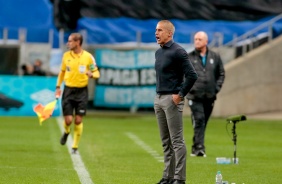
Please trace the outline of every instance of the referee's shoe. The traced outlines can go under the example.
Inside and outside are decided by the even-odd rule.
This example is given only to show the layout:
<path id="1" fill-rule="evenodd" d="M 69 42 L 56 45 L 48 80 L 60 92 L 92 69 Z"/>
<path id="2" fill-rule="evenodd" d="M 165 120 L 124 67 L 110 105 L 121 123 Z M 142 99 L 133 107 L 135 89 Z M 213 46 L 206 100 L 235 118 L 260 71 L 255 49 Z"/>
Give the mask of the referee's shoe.
<path id="1" fill-rule="evenodd" d="M 64 133 L 61 138 L 60 141 L 61 145 L 65 145 L 65 144 L 67 140 L 67 136 L 68 138 L 69 133 Z"/>
<path id="2" fill-rule="evenodd" d="M 78 152 L 78 148 L 72 148 L 71 153 L 73 154 L 77 154 Z"/>

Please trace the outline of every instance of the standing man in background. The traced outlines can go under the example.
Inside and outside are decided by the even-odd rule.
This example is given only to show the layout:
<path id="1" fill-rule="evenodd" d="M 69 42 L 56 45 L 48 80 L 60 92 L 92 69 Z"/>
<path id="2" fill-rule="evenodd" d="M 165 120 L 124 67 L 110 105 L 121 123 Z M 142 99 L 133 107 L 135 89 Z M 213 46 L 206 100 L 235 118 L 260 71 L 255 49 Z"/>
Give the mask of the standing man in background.
<path id="1" fill-rule="evenodd" d="M 72 153 L 74 154 L 77 152 L 78 146 L 83 129 L 83 125 L 82 121 L 83 117 L 86 113 L 88 101 L 88 91 L 87 87 L 89 78 L 99 78 L 100 74 L 95 61 L 94 57 L 88 52 L 82 49 L 83 38 L 80 33 L 72 33 L 68 39 L 67 47 L 69 48 L 69 51 L 65 52 L 63 56 L 61 66 L 61 70 L 58 76 L 56 88 L 56 97 L 60 96 L 61 92 L 60 87 L 63 81 L 65 85 L 62 98 L 62 106 L 64 118 L 64 127 L 65 131 L 62 136 L 60 142 L 63 146 L 66 142 L 67 138 L 71 131 L 70 126 L 72 123 L 74 117 L 74 138 L 72 148 Z M 76 114 L 73 116 L 73 112 Z"/>
<path id="2" fill-rule="evenodd" d="M 194 132 L 192 149 L 191 156 L 197 156 L 206 157 L 205 147 L 204 142 L 205 132 L 208 121 L 213 109 L 217 94 L 220 90 L 223 84 L 225 76 L 225 72 L 222 61 L 219 55 L 211 50 L 207 47 L 208 41 L 208 37 L 206 33 L 202 31 L 195 33 L 194 40 L 194 44 L 195 50 L 189 53 L 189 58 L 193 65 L 196 70 L 199 77 L 187 96 L 189 106 L 191 110 L 192 114 L 192 121 Z"/>
<path id="3" fill-rule="evenodd" d="M 33 71 L 33 75 L 44 76 L 48 75 L 47 74 L 42 68 L 43 63 L 42 62 L 40 59 L 36 59 L 33 66 L 34 70 Z"/>
<path id="4" fill-rule="evenodd" d="M 186 148 L 183 136 L 183 124 L 182 115 L 184 104 L 184 97 L 192 87 L 197 78 L 197 74 L 189 60 L 187 52 L 179 45 L 173 41 L 173 37 L 175 30 L 174 24 L 167 20 L 163 20 L 157 23 L 155 35 L 158 43 L 161 47 L 156 51 L 155 56 L 156 84 L 156 92 L 157 94 L 154 101 L 154 108 L 159 128 L 164 154 L 164 169 L 162 178 L 157 184 L 185 184 L 186 176 Z"/>

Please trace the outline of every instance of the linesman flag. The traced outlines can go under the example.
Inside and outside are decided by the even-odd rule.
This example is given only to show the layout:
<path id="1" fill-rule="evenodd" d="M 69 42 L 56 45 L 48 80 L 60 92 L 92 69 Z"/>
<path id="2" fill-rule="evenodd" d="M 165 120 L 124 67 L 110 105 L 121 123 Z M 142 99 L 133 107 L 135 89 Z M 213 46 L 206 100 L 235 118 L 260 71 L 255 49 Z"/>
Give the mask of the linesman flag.
<path id="1" fill-rule="evenodd" d="M 56 106 L 56 104 L 58 100 L 58 98 L 55 98 L 57 99 L 49 103 L 44 106 L 41 104 L 40 103 L 34 107 L 34 111 L 37 115 L 39 119 L 39 124 L 42 125 L 42 122 L 47 119 L 51 117 Z"/>

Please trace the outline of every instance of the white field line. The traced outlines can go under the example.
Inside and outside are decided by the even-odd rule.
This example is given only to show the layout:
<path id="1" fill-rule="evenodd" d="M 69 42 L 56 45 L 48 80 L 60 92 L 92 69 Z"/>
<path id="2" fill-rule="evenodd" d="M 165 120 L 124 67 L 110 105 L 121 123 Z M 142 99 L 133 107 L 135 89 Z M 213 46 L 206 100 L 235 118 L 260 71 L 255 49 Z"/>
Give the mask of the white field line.
<path id="1" fill-rule="evenodd" d="M 134 143 L 138 145 L 144 150 L 148 153 L 159 162 L 163 162 L 163 156 L 161 156 L 158 152 L 153 149 L 143 141 L 137 136 L 133 133 L 129 132 L 124 133 L 131 139 L 135 142 Z"/>
<path id="2" fill-rule="evenodd" d="M 85 167 L 80 155 L 78 151 L 76 154 L 73 154 L 71 153 L 72 143 L 73 142 L 72 137 L 73 136 L 69 135 L 67 141 L 66 146 L 67 144 L 68 151 L 71 157 L 73 164 L 74 168 L 76 171 L 78 176 L 81 183 L 82 184 L 94 184 L 94 182 L 92 181 L 90 176 L 86 168 Z M 57 122 L 59 126 L 62 133 L 64 132 L 63 122 L 63 118 L 62 117 L 58 117 L 57 120 Z"/>

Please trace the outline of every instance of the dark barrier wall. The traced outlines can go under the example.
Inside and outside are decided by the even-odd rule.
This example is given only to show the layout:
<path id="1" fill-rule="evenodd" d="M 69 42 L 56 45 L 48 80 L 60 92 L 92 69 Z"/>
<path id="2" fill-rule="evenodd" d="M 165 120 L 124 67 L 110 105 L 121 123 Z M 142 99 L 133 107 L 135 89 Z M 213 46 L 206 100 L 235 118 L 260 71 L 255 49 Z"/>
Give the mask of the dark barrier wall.
<path id="1" fill-rule="evenodd" d="M 0 47 L 0 61 L 1 65 L 0 70 L 0 76 L 1 74 L 10 75 L 15 75 L 19 73 L 17 73 L 19 58 L 19 47 L 17 46 L 8 46 L 4 47 Z"/>
<path id="2" fill-rule="evenodd" d="M 162 0 L 102 0 L 98 0 L 49 0 L 53 2 L 55 23 L 57 28 L 74 29 L 78 19 L 82 17 L 99 18 L 108 18 L 127 17 L 139 19 L 175 19 L 188 20 L 192 19 L 211 20 L 231 20 L 236 21 L 257 20 L 267 16 L 274 15 L 282 13 L 282 0 L 275 1 L 263 0 L 248 0 L 244 1 L 234 0 Z"/>
<path id="3" fill-rule="evenodd" d="M 127 1 L 121 0 L 102 0 L 104 1 L 96 0 L 81 0 L 81 16 L 84 17 L 131 17 L 141 19 L 155 18 L 160 19 L 197 19 L 216 20 L 220 19 L 227 20 L 252 20 L 259 19 L 266 16 L 274 14 L 278 14 L 282 12 L 282 1 L 256 0 L 249 0 L 243 1 L 235 0 L 172 0 L 142 0 L 144 1 L 136 0 Z"/>
<path id="4" fill-rule="evenodd" d="M 66 29 L 64 30 L 68 31 L 68 29 L 73 30 L 75 29 L 77 25 L 76 26 L 77 21 L 80 17 L 80 0 L 67 0 L 69 1 L 63 0 L 51 0 L 52 4 L 53 2 L 54 18 L 54 22 L 55 26 L 59 29 Z"/>
<path id="5" fill-rule="evenodd" d="M 158 0 L 132 0 L 128 1 L 122 0 L 102 0 L 104 1 L 96 0 L 71 0 L 67 1 L 63 0 L 50 0 L 54 2 L 55 18 L 59 21 L 70 21 L 71 16 L 76 20 L 79 16 L 84 17 L 103 17 L 101 18 L 110 17 L 130 17 L 140 19 L 149 19 L 153 18 L 162 19 L 194 19 L 217 20 L 234 20 L 238 21 L 247 20 L 256 20 L 271 15 L 282 13 L 282 1 L 256 0 L 248 0 L 244 1 L 232 0 Z M 73 9 L 71 15 L 69 9 Z M 80 16 L 78 13 L 80 9 Z"/>

